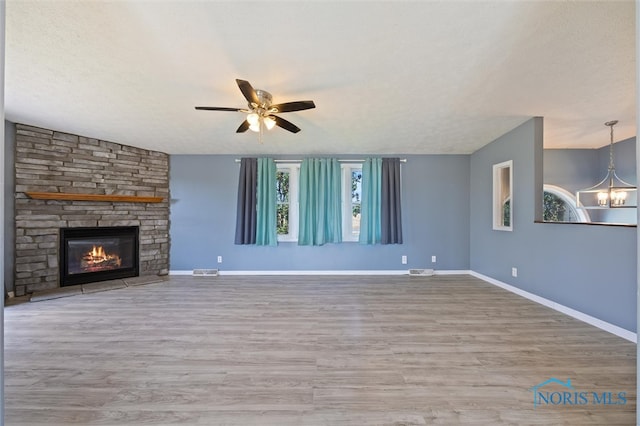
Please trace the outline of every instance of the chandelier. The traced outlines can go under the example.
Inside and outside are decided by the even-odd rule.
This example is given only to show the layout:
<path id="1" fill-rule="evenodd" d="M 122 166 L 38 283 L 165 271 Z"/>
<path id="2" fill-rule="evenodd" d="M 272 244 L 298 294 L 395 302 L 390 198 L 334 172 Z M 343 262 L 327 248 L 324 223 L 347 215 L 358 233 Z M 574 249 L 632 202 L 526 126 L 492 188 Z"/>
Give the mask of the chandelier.
<path id="1" fill-rule="evenodd" d="M 605 123 L 610 129 L 609 163 L 607 173 L 603 180 L 597 184 L 589 188 L 577 191 L 576 196 L 577 207 L 585 209 L 630 208 L 637 206 L 637 188 L 618 177 L 615 170 L 613 148 L 614 132 L 613 128 L 618 122 L 616 119 Z"/>

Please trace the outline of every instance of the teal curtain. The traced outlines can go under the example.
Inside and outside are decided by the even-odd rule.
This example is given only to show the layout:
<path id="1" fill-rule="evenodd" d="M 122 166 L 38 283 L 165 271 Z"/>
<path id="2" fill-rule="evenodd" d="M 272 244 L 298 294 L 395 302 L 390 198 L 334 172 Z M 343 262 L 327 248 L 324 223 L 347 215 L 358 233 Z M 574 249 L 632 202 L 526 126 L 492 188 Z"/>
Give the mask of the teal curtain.
<path id="1" fill-rule="evenodd" d="M 362 244 L 376 244 L 381 242 L 381 193 L 382 171 L 382 158 L 367 158 L 362 165 L 362 186 L 361 215 L 359 241 Z"/>
<path id="2" fill-rule="evenodd" d="M 273 159 L 269 158 L 258 158 L 257 183 L 257 206 L 256 245 L 264 245 L 273 246 L 277 245 L 276 214 L 276 165 Z"/>
<path id="3" fill-rule="evenodd" d="M 322 158 L 318 159 L 311 159 L 307 158 L 302 161 L 300 172 L 299 203 L 299 226 L 298 245 L 322 245 L 326 243 L 337 243 L 342 241 L 341 192 L 341 168 L 338 160 Z"/>

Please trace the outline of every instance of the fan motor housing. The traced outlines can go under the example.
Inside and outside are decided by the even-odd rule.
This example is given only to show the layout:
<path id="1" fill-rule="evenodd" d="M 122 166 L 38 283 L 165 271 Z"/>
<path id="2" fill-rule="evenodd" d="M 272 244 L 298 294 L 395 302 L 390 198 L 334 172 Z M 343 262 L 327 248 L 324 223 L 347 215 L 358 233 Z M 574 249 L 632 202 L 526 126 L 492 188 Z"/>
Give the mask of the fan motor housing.
<path id="1" fill-rule="evenodd" d="M 272 95 L 268 92 L 260 89 L 256 89 L 255 91 L 257 96 L 260 103 L 259 106 L 266 109 L 272 104 Z"/>

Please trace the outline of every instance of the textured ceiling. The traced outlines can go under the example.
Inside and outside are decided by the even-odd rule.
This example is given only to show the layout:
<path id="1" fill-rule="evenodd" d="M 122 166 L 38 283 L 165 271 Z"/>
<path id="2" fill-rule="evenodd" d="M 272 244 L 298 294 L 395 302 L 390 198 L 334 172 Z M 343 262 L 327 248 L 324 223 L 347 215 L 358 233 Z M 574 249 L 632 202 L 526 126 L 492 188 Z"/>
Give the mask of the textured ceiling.
<path id="1" fill-rule="evenodd" d="M 633 1 L 429 1 L 393 2 L 389 1 L 293 2 L 200 1 L 38 2 L 6 0 L 6 41 L 5 110 L 9 120 L 176 154 L 420 154 L 471 153 L 534 116 L 545 116 L 545 147 L 602 147 L 610 138 L 604 122 L 617 118 L 616 141 L 635 136 L 635 6 Z M 278 128 L 265 134 L 262 146 L 254 132 L 234 133 L 244 118 L 239 112 L 195 111 L 195 105 L 243 107 L 247 104 L 235 83 L 236 77 L 250 81 L 254 87 L 272 92 L 275 102 L 313 99 L 318 108 L 281 115 L 303 129 L 295 135 Z"/>

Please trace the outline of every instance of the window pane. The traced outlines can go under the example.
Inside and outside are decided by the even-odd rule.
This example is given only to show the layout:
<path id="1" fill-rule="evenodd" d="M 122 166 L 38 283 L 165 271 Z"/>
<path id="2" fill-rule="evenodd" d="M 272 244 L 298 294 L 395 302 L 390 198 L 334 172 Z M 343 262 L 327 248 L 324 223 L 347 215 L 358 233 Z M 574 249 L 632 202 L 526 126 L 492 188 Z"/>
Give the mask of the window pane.
<path id="1" fill-rule="evenodd" d="M 289 171 L 278 170 L 276 176 L 276 191 L 277 213 L 276 219 L 277 233 L 279 235 L 289 235 L 289 191 L 290 187 L 289 183 L 290 175 Z"/>
<path id="2" fill-rule="evenodd" d="M 277 204 L 277 234 L 281 235 L 285 235 L 289 234 L 289 204 Z"/>
<path id="3" fill-rule="evenodd" d="M 352 233 L 355 235 L 359 235 L 360 229 L 360 222 L 361 216 L 359 212 L 358 211 L 358 215 L 354 214 L 352 218 Z"/>
<path id="4" fill-rule="evenodd" d="M 511 212 L 510 214 L 511 209 L 510 204 L 510 200 L 506 200 L 503 205 L 503 225 L 508 227 L 510 224 Z"/>
<path id="5" fill-rule="evenodd" d="M 351 186 L 352 194 L 352 217 L 351 230 L 353 235 L 359 235 L 360 230 L 361 208 L 361 195 L 362 171 L 359 169 L 353 169 L 352 172 Z"/>
<path id="6" fill-rule="evenodd" d="M 276 177 L 276 181 L 277 203 L 289 203 L 289 172 L 283 171 L 277 171 Z"/>
<path id="7" fill-rule="evenodd" d="M 543 218 L 545 221 L 566 222 L 578 222 L 579 219 L 573 207 L 565 202 L 562 198 L 552 193 L 545 191 L 543 200 L 544 204 Z"/>
<path id="8" fill-rule="evenodd" d="M 360 170 L 352 170 L 351 189 L 352 187 L 352 204 L 360 204 L 361 200 L 361 193 L 362 171 Z"/>

